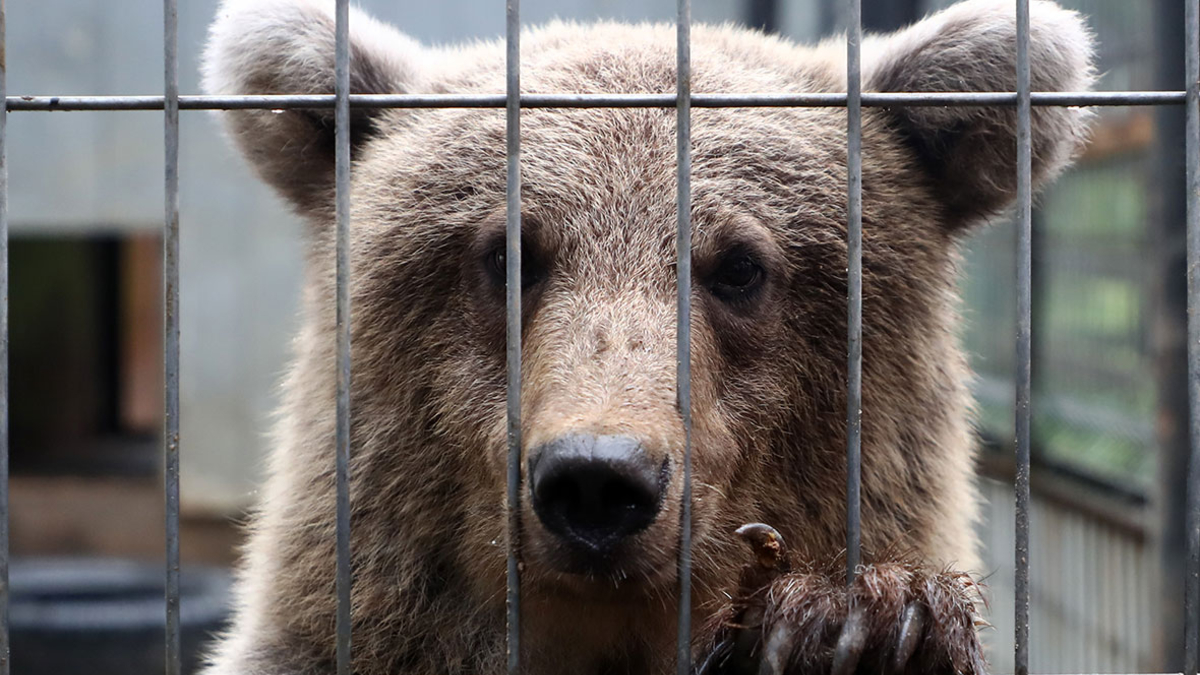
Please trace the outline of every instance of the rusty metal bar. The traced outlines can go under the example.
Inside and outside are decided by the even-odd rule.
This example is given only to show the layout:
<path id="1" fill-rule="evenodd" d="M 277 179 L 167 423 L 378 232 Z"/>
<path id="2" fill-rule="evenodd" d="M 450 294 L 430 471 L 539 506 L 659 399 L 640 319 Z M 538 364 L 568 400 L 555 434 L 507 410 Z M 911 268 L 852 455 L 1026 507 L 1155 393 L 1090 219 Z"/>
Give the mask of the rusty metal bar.
<path id="1" fill-rule="evenodd" d="M 677 313 L 676 330 L 677 403 L 684 431 L 683 483 L 682 488 L 678 561 L 678 578 L 679 592 L 677 650 L 677 675 L 689 675 L 691 669 L 692 557 L 692 426 L 690 357 L 691 353 L 691 295 L 692 273 L 691 246 L 691 55 L 690 50 L 691 0 L 678 0 L 676 28 L 677 71 L 676 112 L 677 194 L 677 235 L 676 240 L 677 270 Z"/>

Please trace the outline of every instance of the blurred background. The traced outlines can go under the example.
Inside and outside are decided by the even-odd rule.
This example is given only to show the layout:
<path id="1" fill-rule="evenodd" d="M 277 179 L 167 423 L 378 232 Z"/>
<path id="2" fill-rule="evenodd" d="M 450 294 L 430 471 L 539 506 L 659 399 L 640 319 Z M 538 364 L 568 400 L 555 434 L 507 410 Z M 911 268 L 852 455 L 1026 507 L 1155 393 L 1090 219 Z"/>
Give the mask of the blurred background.
<path id="1" fill-rule="evenodd" d="M 14 673 L 70 673 L 79 654 L 91 673 L 159 671 L 163 510 L 160 484 L 162 115 L 153 112 L 19 113 L 9 114 L 9 211 L 11 223 L 11 390 Z M 1038 200 L 1034 221 L 1034 382 L 1031 667 L 1036 672 L 1174 672 L 1182 666 L 1183 502 L 1187 432 L 1185 321 L 1183 109 L 1103 108 L 1091 145 L 1076 168 Z M 294 328 L 301 269 L 301 225 L 232 152 L 209 114 L 182 113 L 182 496 L 185 641 L 189 648 L 221 622 L 227 567 L 235 559 L 240 520 L 255 497 L 276 390 Z M 964 339 L 978 374 L 979 431 L 985 446 L 978 472 L 986 503 L 982 528 L 993 629 L 986 633 L 995 672 L 1012 672 L 1014 231 L 1002 218 L 970 240 L 966 250 Z M 157 5 L 136 0 L 45 0 L 8 4 L 9 94 L 154 94 L 162 91 L 162 15 Z M 1059 0 L 1087 14 L 1100 44 L 1101 90 L 1183 89 L 1183 4 L 1176 0 Z M 502 36 L 504 5 L 496 0 L 368 1 L 363 8 L 430 44 Z M 836 0 L 694 0 L 695 21 L 740 22 L 806 42 L 838 31 Z M 672 21 L 675 3 L 638 0 L 524 0 L 524 23 L 562 18 Z M 181 93 L 198 93 L 198 58 L 217 0 L 181 2 L 179 20 Z M 866 28 L 890 31 L 950 2 L 939 0 L 863 0 Z"/>

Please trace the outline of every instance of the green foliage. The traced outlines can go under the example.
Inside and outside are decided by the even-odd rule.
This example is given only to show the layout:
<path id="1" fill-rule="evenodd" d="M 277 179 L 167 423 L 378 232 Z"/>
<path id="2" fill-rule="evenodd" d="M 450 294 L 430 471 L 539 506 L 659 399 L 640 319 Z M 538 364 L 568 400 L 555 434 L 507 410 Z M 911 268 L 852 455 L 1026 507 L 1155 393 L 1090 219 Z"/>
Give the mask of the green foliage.
<path id="1" fill-rule="evenodd" d="M 1146 187 L 1141 179 L 1140 162 L 1134 160 L 1085 167 L 1066 176 L 1042 199 L 1035 222 L 1033 445 L 1044 458 L 1068 464 L 1109 479 L 1147 484 L 1153 477 L 1153 417 L 1155 388 L 1147 352 L 1147 322 Z M 985 432 L 1005 439 L 1014 437 L 1012 379 L 1015 344 L 1015 228 L 1010 220 L 985 229 L 969 243 L 964 284 L 967 324 L 964 339 L 980 381 L 976 391 L 979 408 L 978 424 Z"/>

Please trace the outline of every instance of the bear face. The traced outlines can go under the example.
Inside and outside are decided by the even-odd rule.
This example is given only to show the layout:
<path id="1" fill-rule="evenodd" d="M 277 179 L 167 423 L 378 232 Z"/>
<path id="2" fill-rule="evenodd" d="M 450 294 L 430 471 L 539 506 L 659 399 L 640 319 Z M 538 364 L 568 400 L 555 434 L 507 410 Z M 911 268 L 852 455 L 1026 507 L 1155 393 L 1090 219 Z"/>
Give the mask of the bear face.
<path id="1" fill-rule="evenodd" d="M 525 654 L 530 672 L 665 672 L 671 665 L 684 436 L 675 400 L 675 113 L 665 109 L 541 109 L 522 111 L 523 485 L 521 503 Z M 356 673 L 499 671 L 503 663 L 506 440 L 504 330 L 505 117 L 498 109 L 354 110 L 352 116 L 352 501 Z M 836 558 L 845 544 L 846 112 L 836 108 L 694 109 L 692 114 L 694 571 L 697 626 L 728 604 L 745 557 L 732 531 L 753 520 L 774 524 L 798 561 L 819 565 Z M 864 109 L 863 121 L 863 546 L 868 561 L 898 551 L 924 565 L 972 570 L 976 562 L 967 369 L 956 340 L 956 246 L 970 226 L 1008 204 L 1015 192 L 1015 112 L 1009 107 Z M 270 474 L 241 573 L 237 624 L 219 647 L 213 672 L 327 672 L 333 653 L 334 502 L 333 111 L 223 112 L 235 140 L 258 170 L 311 224 L 303 321 L 270 462 Z M 1011 2 L 968 0 L 897 34 L 868 38 L 863 47 L 863 89 L 878 91 L 1012 91 L 1015 42 Z M 214 24 L 205 70 L 207 90 L 222 94 L 329 93 L 333 85 L 333 8 L 305 0 L 229 1 Z M 522 91 L 529 93 L 670 93 L 675 91 L 674 31 L 668 26 L 555 23 L 522 35 Z M 808 49 L 742 29 L 696 26 L 692 32 L 693 92 L 844 92 L 844 46 L 836 41 Z M 358 12 L 351 18 L 354 93 L 498 93 L 504 86 L 503 44 L 429 50 Z M 1090 38 L 1076 14 L 1033 0 L 1033 90 L 1083 90 L 1092 83 Z M 1088 116 L 1078 109 L 1038 108 L 1033 114 L 1033 177 L 1041 185 L 1061 170 L 1081 142 Z"/>

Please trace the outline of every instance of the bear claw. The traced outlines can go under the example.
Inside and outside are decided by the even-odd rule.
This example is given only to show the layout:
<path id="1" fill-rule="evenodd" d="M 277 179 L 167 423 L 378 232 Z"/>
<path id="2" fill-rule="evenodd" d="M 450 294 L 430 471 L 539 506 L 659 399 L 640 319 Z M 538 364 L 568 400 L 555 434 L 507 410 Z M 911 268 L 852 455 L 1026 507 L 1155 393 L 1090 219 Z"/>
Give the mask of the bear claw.
<path id="1" fill-rule="evenodd" d="M 771 526 L 761 523 L 751 523 L 742 526 L 736 530 L 736 534 L 743 538 L 750 546 L 756 557 L 759 566 L 767 570 L 787 571 L 786 546 L 782 536 Z"/>
<path id="2" fill-rule="evenodd" d="M 892 663 L 892 671 L 898 673 L 903 671 L 916 651 L 924 632 L 928 612 L 918 603 L 911 603 L 906 607 L 902 617 L 900 631 Z"/>
<path id="3" fill-rule="evenodd" d="M 849 614 L 844 624 L 834 651 L 831 675 L 853 675 L 864 652 L 869 634 L 865 619 L 863 607 L 855 606 Z"/>
<path id="4" fill-rule="evenodd" d="M 754 560 L 744 568 L 738 593 L 710 634 L 697 675 L 854 675 L 861 673 L 944 675 L 986 675 L 986 667 L 977 630 L 982 623 L 978 614 L 979 588 L 969 576 L 951 571 L 932 571 L 913 564 L 883 563 L 864 566 L 849 587 L 836 573 L 790 572 L 782 538 L 772 527 L 753 523 L 737 530 L 755 552 Z"/>

